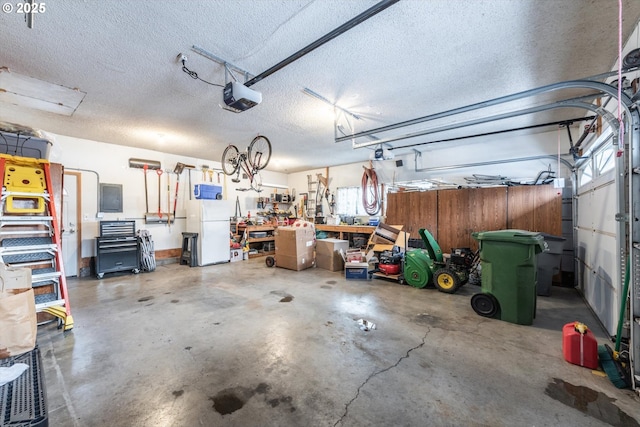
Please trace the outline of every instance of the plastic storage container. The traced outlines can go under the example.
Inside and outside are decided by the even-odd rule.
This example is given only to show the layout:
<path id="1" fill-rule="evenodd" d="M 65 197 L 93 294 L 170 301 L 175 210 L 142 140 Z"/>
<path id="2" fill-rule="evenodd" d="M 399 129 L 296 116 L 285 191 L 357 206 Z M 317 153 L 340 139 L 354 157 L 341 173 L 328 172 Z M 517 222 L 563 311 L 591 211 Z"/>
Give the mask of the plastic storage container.
<path id="1" fill-rule="evenodd" d="M 345 278 L 353 280 L 353 279 L 366 280 L 369 278 L 368 273 L 368 263 L 364 262 L 347 262 L 345 265 Z"/>
<path id="2" fill-rule="evenodd" d="M 0 386 L 0 422 L 2 426 L 29 427 L 45 427 L 49 425 L 47 406 L 46 382 L 39 349 L 37 345 L 33 350 L 11 358 L 0 359 L 0 367 L 7 368 L 16 363 L 23 363 L 30 366 L 25 372 L 13 381 Z"/>
<path id="3" fill-rule="evenodd" d="M 218 200 L 222 199 L 222 188 L 221 186 L 202 184 L 196 184 L 194 187 L 194 195 L 196 199 L 207 199 Z"/>
<path id="4" fill-rule="evenodd" d="M 472 233 L 472 237 L 479 242 L 482 273 L 481 293 L 473 296 L 471 300 L 471 304 L 475 312 L 486 317 L 494 317 L 512 323 L 527 325 L 532 324 L 536 308 L 537 254 L 547 249 L 543 236 L 539 233 L 520 230 L 501 230 Z"/>
<path id="5" fill-rule="evenodd" d="M 537 295 L 542 296 L 550 296 L 552 284 L 553 276 L 560 272 L 561 263 L 564 246 L 566 238 L 545 233 L 541 233 L 549 249 L 538 254 L 537 259 Z"/>

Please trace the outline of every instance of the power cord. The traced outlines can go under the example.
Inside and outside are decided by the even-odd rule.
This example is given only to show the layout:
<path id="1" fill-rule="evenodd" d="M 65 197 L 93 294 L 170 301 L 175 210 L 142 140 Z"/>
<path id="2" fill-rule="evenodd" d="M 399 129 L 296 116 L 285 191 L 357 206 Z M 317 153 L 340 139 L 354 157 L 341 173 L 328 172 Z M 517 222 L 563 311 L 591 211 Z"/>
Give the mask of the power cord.
<path id="1" fill-rule="evenodd" d="M 381 205 L 381 198 L 377 174 L 373 168 L 367 168 L 363 165 L 364 171 L 361 182 L 362 192 L 362 203 L 367 214 L 371 215 L 375 215 L 380 211 Z"/>
<path id="2" fill-rule="evenodd" d="M 195 71 L 189 70 L 186 66 L 186 59 L 183 58 L 181 61 L 182 63 L 182 71 L 184 72 L 192 78 L 203 82 L 210 85 L 224 88 L 224 85 L 216 84 L 217 83 L 212 83 L 201 78 L 198 75 Z"/>

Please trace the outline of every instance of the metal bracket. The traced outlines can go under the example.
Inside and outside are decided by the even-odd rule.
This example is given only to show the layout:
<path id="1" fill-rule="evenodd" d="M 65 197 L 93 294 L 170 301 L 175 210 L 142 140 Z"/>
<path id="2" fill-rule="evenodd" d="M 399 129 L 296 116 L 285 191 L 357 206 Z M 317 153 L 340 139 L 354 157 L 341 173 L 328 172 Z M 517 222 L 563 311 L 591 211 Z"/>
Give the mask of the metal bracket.
<path id="1" fill-rule="evenodd" d="M 629 220 L 628 214 L 624 213 L 623 214 L 619 213 L 618 212 L 615 216 L 615 220 L 619 222 L 628 222 Z"/>

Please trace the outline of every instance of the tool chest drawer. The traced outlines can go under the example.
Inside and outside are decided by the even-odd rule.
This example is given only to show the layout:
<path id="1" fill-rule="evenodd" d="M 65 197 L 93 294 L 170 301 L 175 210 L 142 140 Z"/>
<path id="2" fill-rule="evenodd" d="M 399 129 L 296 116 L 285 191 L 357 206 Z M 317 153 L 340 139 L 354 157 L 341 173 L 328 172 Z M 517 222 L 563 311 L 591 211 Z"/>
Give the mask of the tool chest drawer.
<path id="1" fill-rule="evenodd" d="M 128 236 L 132 237 L 135 236 L 135 221 L 100 221 L 100 237 L 121 236 Z"/>

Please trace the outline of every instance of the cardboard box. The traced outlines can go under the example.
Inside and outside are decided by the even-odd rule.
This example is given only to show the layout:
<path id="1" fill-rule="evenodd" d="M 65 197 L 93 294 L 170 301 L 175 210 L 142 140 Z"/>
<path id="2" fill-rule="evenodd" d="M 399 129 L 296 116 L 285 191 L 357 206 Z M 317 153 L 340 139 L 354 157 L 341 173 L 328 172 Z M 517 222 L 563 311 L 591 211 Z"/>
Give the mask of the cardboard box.
<path id="1" fill-rule="evenodd" d="M 298 271 L 315 266 L 315 228 L 311 227 L 294 227 L 279 227 L 274 231 L 275 241 L 275 250 L 276 266 Z"/>
<path id="2" fill-rule="evenodd" d="M 345 261 L 348 262 L 362 262 L 364 256 L 363 252 L 359 249 L 348 249 L 345 254 Z"/>
<path id="3" fill-rule="evenodd" d="M 345 279 L 351 279 L 368 280 L 368 272 L 369 264 L 366 262 L 346 262 L 345 265 Z"/>
<path id="4" fill-rule="evenodd" d="M 340 251 L 344 252 L 348 250 L 349 246 L 349 241 L 331 238 L 326 239 L 320 239 L 316 241 L 316 263 L 317 267 L 332 271 L 341 271 L 344 267 L 344 261 L 340 252 Z"/>
<path id="5" fill-rule="evenodd" d="M 244 259 L 242 249 L 231 249 L 230 252 L 230 262 L 234 262 L 241 261 Z"/>

